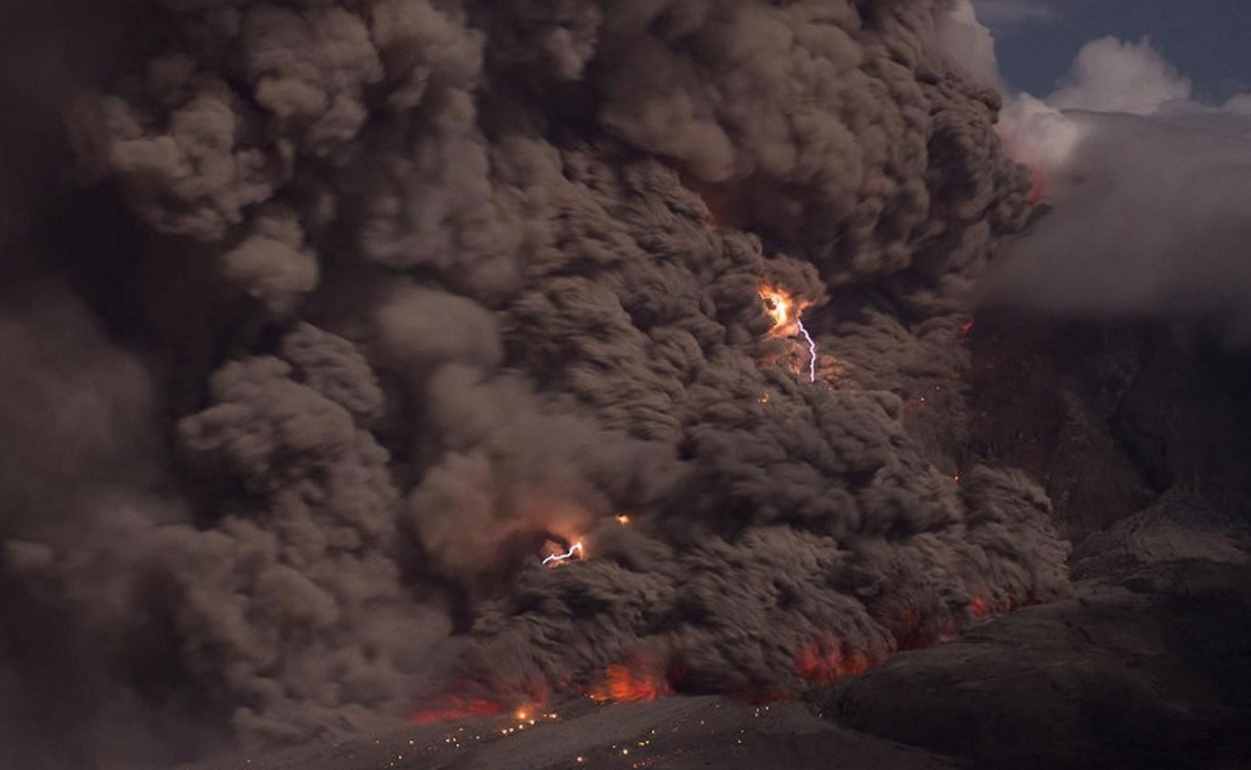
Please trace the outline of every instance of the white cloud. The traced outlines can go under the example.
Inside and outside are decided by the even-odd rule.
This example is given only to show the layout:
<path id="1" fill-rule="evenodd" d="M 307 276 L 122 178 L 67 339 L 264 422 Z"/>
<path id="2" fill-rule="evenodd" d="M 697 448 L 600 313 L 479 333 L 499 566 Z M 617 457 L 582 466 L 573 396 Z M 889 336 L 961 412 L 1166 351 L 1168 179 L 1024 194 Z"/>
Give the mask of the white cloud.
<path id="1" fill-rule="evenodd" d="M 1198 319 L 1223 325 L 1229 342 L 1242 346 L 1251 343 L 1251 262 L 1246 257 L 1246 244 L 1251 234 L 1251 144 L 1246 140 L 1251 123 L 1243 116 L 1211 109 L 1205 112 L 1165 112 L 1146 116 L 1090 112 L 1063 115 L 1081 131 L 1081 140 L 1062 166 L 1050 171 L 1052 212 L 1036 221 L 1029 235 L 1006 244 L 996 274 L 981 287 L 988 302 L 1070 317 L 1155 318 Z"/>
<path id="2" fill-rule="evenodd" d="M 1007 100 L 998 128 L 1008 151 L 1033 171 L 1034 193 L 1055 208 L 1035 221 L 1027 236 L 1007 242 L 992 276 L 981 285 L 983 301 L 1070 317 L 1161 318 L 1199 319 L 1224 325 L 1230 342 L 1251 347 L 1251 263 L 1245 257 L 1251 221 L 1251 93 L 1237 94 L 1223 104 L 1205 104 L 1193 98 L 1191 82 L 1151 47 L 1147 38 L 1135 43 L 1107 37 L 1083 46 L 1059 89 L 1042 101 L 1021 93 Z"/>
<path id="3" fill-rule="evenodd" d="M 1110 36 L 1090 42 L 1079 52 L 1067 77 L 1060 88 L 1047 99 L 1048 104 L 1061 109 L 1078 109 L 1146 115 L 1154 113 L 1167 103 L 1190 100 L 1192 88 L 1190 80 L 1183 76 L 1154 49 L 1146 37 L 1137 43 L 1125 42 Z"/>
<path id="4" fill-rule="evenodd" d="M 1058 110 L 1027 94 L 1023 94 L 1005 105 L 1000 117 L 999 131 L 1009 152 L 1019 161 L 1040 172 L 1065 165 L 1082 140 L 1082 132 L 1079 126 L 1065 116 Z"/>

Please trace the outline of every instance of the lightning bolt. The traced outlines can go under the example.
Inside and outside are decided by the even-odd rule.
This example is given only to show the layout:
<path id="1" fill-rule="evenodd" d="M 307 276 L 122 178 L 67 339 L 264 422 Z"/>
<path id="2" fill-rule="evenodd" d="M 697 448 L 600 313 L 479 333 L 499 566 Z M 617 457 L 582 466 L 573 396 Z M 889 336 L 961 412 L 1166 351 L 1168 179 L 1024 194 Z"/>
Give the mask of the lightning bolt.
<path id="1" fill-rule="evenodd" d="M 575 554 L 583 552 L 583 547 L 581 542 L 576 542 L 570 547 L 568 551 L 563 554 L 555 554 L 547 556 L 542 560 L 541 565 L 545 566 L 551 563 L 559 563 L 573 558 Z"/>
<path id="2" fill-rule="evenodd" d="M 808 343 L 810 356 L 809 369 L 810 382 L 815 383 L 816 375 L 817 348 L 815 341 L 804 325 L 801 316 L 804 305 L 796 302 L 790 294 L 779 288 L 764 283 L 759 290 L 759 295 L 764 301 L 765 307 L 774 324 L 770 335 L 780 334 L 788 329 L 792 313 L 798 331 Z"/>
<path id="3" fill-rule="evenodd" d="M 801 333 L 808 343 L 810 355 L 810 362 L 809 366 L 810 382 L 815 383 L 816 377 L 815 372 L 815 368 L 817 357 L 817 351 L 816 344 L 814 340 L 807 330 L 798 314 L 796 314 L 796 322 L 798 330 Z"/>

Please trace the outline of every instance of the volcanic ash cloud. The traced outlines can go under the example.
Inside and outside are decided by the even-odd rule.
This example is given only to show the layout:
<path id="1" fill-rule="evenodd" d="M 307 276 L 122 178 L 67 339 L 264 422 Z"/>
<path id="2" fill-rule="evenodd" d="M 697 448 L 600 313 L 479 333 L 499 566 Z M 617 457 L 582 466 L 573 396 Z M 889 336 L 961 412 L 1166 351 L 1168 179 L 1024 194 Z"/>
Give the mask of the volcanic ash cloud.
<path id="1" fill-rule="evenodd" d="M 1007 157 L 995 132 L 999 95 L 952 72 L 932 47 L 943 2 L 569 2 L 552 5 L 401 0 L 240 4 L 166 1 L 148 21 L 152 37 L 141 58 L 71 111 L 79 170 L 122 201 L 142 235 L 136 253 L 108 254 L 118 271 L 209 276 L 195 290 L 221 299 L 206 310 L 203 381 L 163 376 L 161 336 L 140 337 L 152 388 L 179 386 L 159 429 L 175 451 L 170 462 L 148 459 L 177 512 L 135 518 L 129 553 L 102 552 L 90 573 L 125 578 L 99 667 L 101 707 L 121 699 L 148 714 L 176 700 L 178 719 L 260 742 L 291 741 L 403 719 L 442 695 L 508 700 L 584 690 L 624 664 L 664 672 L 655 689 L 788 694 L 860 669 L 897 649 L 952 634 L 986 608 L 1006 609 L 1066 592 L 1065 549 L 1050 525 L 1050 502 L 1032 481 L 1009 469 L 955 467 L 968 409 L 962 397 L 964 299 L 1001 239 L 1029 216 L 1029 174 Z M 93 619 L 91 600 L 73 596 L 75 536 L 56 541 L 21 523 L 8 528 L 7 591 Z M 760 291 L 768 285 L 792 296 L 819 351 L 818 383 L 788 366 L 808 345 L 777 333 Z M 188 296 L 183 282 L 147 281 L 130 303 Z M 579 542 L 585 556 L 546 570 L 539 558 Z M 157 662 L 141 677 L 118 663 L 139 648 Z"/>

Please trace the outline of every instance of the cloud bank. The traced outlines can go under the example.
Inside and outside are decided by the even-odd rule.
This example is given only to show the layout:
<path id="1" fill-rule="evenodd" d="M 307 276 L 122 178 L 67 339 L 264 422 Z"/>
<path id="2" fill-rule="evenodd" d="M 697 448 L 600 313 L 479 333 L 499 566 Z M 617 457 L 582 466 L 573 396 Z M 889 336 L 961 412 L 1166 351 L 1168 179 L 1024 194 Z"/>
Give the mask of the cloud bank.
<path id="1" fill-rule="evenodd" d="M 1054 208 L 1004 248 L 1004 260 L 982 285 L 983 302 L 1064 316 L 1185 319 L 1211 326 L 1233 344 L 1251 343 L 1251 315 L 1246 310 L 1251 281 L 1241 246 L 1251 219 L 1244 179 L 1251 156 L 1251 126 L 1244 114 L 1244 96 L 1236 96 L 1221 106 L 1194 101 L 1192 84 L 1143 39 L 1134 44 L 1109 37 L 1096 40 L 1083 47 L 1057 90 L 1042 100 L 1024 94 L 1007 101 L 999 129 L 1013 155 L 1032 169 L 1035 196 Z"/>

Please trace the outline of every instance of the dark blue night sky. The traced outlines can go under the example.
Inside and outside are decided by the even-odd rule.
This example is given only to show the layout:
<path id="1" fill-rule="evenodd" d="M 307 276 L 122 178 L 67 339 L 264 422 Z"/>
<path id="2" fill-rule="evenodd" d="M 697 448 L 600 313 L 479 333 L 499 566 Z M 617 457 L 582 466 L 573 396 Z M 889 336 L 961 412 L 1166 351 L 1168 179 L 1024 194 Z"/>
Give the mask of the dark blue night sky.
<path id="1" fill-rule="evenodd" d="M 1134 41 L 1149 35 L 1153 46 L 1184 75 L 1193 81 L 1196 99 L 1219 102 L 1236 92 L 1251 91 L 1251 0 L 974 0 L 979 15 L 995 32 L 1000 68 L 1010 85 L 1042 96 L 1053 91 L 1056 81 L 1065 74 L 1078 50 L 1087 42 L 1108 35 Z"/>

